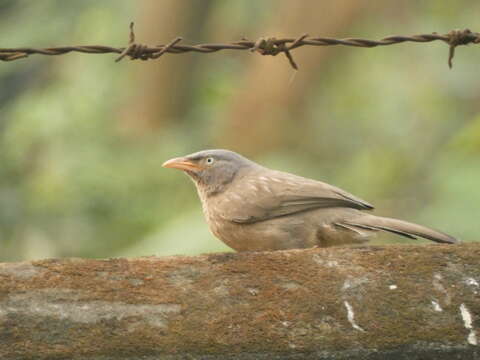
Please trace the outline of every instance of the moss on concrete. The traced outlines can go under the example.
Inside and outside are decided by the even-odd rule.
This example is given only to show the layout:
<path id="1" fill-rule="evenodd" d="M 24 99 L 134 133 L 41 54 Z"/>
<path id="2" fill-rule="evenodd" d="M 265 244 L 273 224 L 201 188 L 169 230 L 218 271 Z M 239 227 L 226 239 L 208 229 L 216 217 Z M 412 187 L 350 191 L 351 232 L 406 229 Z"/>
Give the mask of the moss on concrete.
<path id="1" fill-rule="evenodd" d="M 426 354 L 474 353 L 479 347 L 468 343 L 469 332 L 474 331 L 480 339 L 480 264 L 480 243 L 455 246 L 434 245 L 311 249 L 259 253 L 215 254 L 193 257 L 86 260 L 79 259 L 47 260 L 16 264 L 0 264 L 0 357 L 13 359 L 40 358 L 131 358 L 161 355 L 180 359 L 186 354 L 199 358 L 265 359 L 282 358 L 351 358 L 356 353 L 358 358 L 375 358 L 375 354 L 392 353 L 392 359 L 403 359 L 402 354 L 410 352 Z M 467 329 L 459 309 L 463 303 L 473 318 L 472 329 Z"/>

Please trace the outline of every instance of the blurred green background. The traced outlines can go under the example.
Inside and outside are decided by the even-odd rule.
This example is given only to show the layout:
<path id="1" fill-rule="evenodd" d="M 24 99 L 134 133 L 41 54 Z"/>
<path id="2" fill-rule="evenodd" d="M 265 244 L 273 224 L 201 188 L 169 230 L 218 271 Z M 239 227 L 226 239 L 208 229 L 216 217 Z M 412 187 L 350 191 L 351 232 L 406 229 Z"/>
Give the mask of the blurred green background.
<path id="1" fill-rule="evenodd" d="M 234 149 L 264 165 L 333 183 L 376 205 L 378 214 L 402 218 L 434 227 L 471 242 L 479 239 L 480 169 L 480 48 L 474 45 L 458 48 L 452 71 L 447 68 L 447 46 L 439 42 L 427 44 L 404 44 L 372 49 L 338 47 L 300 48 L 293 54 L 301 70 L 295 73 L 284 56 L 265 57 L 245 51 L 202 54 L 167 55 L 156 61 L 125 61 L 114 63 L 115 55 L 71 54 L 57 57 L 37 56 L 0 65 L 0 261 L 54 257 L 98 257 L 185 254 L 229 250 L 208 232 L 193 184 L 181 172 L 160 168 L 165 159 L 208 148 Z M 479 30 L 480 3 L 469 1 L 442 2 L 434 1 L 271 1 L 104 0 L 62 1 L 0 0 L 1 47 L 80 45 L 124 46 L 128 40 L 128 23 L 134 20 L 138 42 L 154 45 L 166 43 L 181 35 L 185 43 L 228 42 L 243 38 L 256 39 L 262 36 L 295 37 L 307 32 L 312 36 L 380 38 L 391 34 L 444 33 L 456 28 Z"/>

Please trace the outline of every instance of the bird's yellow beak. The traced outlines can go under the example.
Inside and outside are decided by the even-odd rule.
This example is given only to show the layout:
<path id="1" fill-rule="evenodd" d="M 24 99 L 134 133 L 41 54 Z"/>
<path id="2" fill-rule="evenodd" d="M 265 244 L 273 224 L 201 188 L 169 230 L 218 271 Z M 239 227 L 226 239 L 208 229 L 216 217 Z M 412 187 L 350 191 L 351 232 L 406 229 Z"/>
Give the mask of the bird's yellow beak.
<path id="1" fill-rule="evenodd" d="M 168 168 L 173 168 L 185 171 L 196 171 L 203 170 L 203 167 L 202 167 L 197 164 L 185 158 L 181 157 L 179 158 L 174 158 L 167 161 L 162 164 L 163 167 Z"/>

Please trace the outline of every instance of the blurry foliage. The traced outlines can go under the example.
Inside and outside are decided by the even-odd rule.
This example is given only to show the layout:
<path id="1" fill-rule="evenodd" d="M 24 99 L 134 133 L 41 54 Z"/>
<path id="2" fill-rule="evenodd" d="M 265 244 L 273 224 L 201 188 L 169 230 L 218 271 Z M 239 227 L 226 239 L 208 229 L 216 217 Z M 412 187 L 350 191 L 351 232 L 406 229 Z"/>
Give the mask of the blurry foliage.
<path id="1" fill-rule="evenodd" d="M 113 56 L 72 54 L 56 57 L 35 56 L 24 60 L 0 64 L 0 261 L 60 256 L 103 257 L 123 255 L 182 254 L 228 250 L 208 232 L 193 185 L 181 173 L 160 168 L 165 159 L 205 148 L 225 146 L 229 107 L 238 96 L 248 67 L 277 62 L 288 68 L 288 63 L 281 57 L 270 58 L 244 53 L 225 52 L 208 55 L 170 55 L 151 63 L 125 61 L 115 65 Z M 480 121 L 479 106 L 480 82 L 476 76 L 480 57 L 479 46 L 459 47 L 452 72 L 446 66 L 447 48 L 444 44 L 407 44 L 375 49 L 337 48 L 297 50 L 300 57 L 324 50 L 326 56 L 315 72 L 300 72 L 283 80 L 286 92 L 294 91 L 296 81 L 310 84 L 302 104 L 276 103 L 271 112 L 280 117 L 302 105 L 301 118 L 291 118 L 268 130 L 283 142 L 258 153 L 247 145 L 236 149 L 266 165 L 333 183 L 376 204 L 379 213 L 424 223 L 470 241 L 478 240 L 478 210 L 480 202 Z M 141 7 L 148 3 L 123 0 L 92 1 L 0 1 L 2 47 L 92 44 L 122 45 L 127 42 L 129 20 L 136 20 L 138 41 L 150 24 L 142 23 Z M 446 32 L 453 28 L 475 27 L 478 6 L 466 1 L 439 3 L 432 0 L 391 5 L 378 1 L 376 11 L 363 12 L 346 23 L 341 33 L 322 32 L 322 15 L 318 14 L 318 29 L 304 29 L 312 35 L 378 38 L 391 34 L 409 34 L 435 31 Z M 197 33 L 196 38 L 184 41 L 229 41 L 245 36 L 252 38 L 271 34 L 297 36 L 288 29 L 262 26 L 278 16 L 288 9 L 288 1 L 209 1 L 207 9 L 196 17 L 192 28 L 178 33 Z M 168 66 L 171 73 L 181 72 L 178 56 L 189 58 L 191 68 L 180 91 L 173 94 L 160 78 L 154 96 L 183 99 L 182 107 L 158 127 L 132 131 L 137 120 L 130 110 L 148 92 L 137 77 L 138 71 Z M 262 124 L 262 118 L 247 119 L 252 135 Z M 260 102 L 269 101 L 260 92 L 254 97 Z M 158 44 L 171 41 L 158 33 Z"/>

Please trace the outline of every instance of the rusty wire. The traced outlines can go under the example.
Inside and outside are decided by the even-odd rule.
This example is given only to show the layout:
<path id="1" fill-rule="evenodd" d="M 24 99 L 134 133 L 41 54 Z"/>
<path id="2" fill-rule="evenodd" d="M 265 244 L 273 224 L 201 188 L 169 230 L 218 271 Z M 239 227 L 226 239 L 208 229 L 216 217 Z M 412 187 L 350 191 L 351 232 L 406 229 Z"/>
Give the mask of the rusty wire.
<path id="1" fill-rule="evenodd" d="M 278 39 L 273 37 L 263 38 L 253 41 L 246 39 L 226 44 L 215 44 L 179 45 L 182 38 L 178 37 L 166 45 L 150 46 L 140 44 L 135 42 L 134 23 L 130 23 L 130 40 L 128 46 L 119 48 L 98 45 L 82 46 L 69 46 L 46 48 L 0 48 L 0 61 L 12 61 L 27 57 L 34 54 L 49 55 L 61 55 L 72 52 L 95 54 L 118 53 L 117 62 L 128 56 L 132 61 L 137 59 L 144 60 L 157 59 L 165 54 L 180 54 L 188 52 L 209 53 L 225 50 L 248 50 L 264 55 L 275 56 L 284 53 L 293 69 L 299 69 L 291 54 L 291 50 L 304 46 L 328 46 L 339 45 L 370 48 L 409 42 L 425 43 L 440 40 L 449 45 L 448 65 L 452 69 L 452 63 L 455 53 L 455 48 L 460 45 L 475 44 L 480 43 L 480 33 L 467 30 L 453 30 L 443 35 L 435 33 L 409 36 L 391 36 L 378 40 L 372 40 L 356 38 L 335 39 L 318 37 L 312 39 L 305 34 L 297 38 L 284 38 Z"/>

